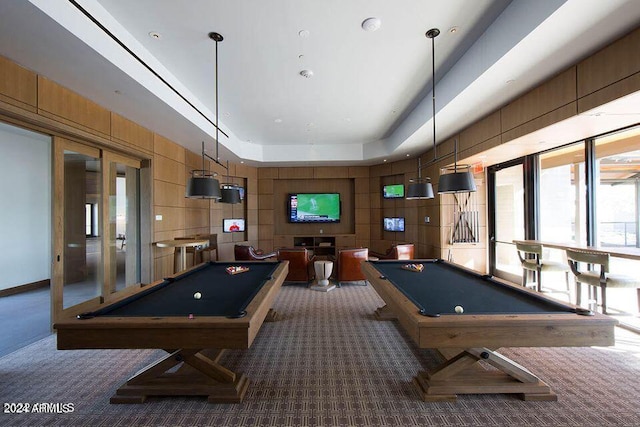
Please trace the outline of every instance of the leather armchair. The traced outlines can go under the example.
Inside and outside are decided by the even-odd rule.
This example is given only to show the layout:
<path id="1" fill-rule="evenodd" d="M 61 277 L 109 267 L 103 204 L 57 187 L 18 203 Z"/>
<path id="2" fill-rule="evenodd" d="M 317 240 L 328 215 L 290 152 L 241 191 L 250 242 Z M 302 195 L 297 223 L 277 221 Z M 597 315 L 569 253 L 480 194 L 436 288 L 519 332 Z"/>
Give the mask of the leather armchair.
<path id="1" fill-rule="evenodd" d="M 339 288 L 342 284 L 342 282 L 362 282 L 365 287 L 367 284 L 366 278 L 361 270 L 361 262 L 368 260 L 368 248 L 359 248 L 357 249 L 343 249 L 338 251 L 337 262 L 337 278 Z"/>
<path id="2" fill-rule="evenodd" d="M 253 246 L 238 245 L 234 245 L 234 256 L 236 261 L 256 261 L 265 260 L 276 256 L 276 252 L 263 253 L 263 251 L 254 249 Z"/>
<path id="3" fill-rule="evenodd" d="M 388 259 L 407 260 L 414 259 L 414 244 L 408 243 L 410 244 L 398 244 L 394 245 L 388 250 L 384 254 L 382 253 L 371 252 L 371 255 L 380 259 Z"/>
<path id="4" fill-rule="evenodd" d="M 285 248 L 277 250 L 277 259 L 280 261 L 285 260 L 289 261 L 289 271 L 287 277 L 285 278 L 285 282 L 306 282 L 308 285 L 314 277 L 313 262 L 315 259 L 311 251 L 305 248 Z"/>

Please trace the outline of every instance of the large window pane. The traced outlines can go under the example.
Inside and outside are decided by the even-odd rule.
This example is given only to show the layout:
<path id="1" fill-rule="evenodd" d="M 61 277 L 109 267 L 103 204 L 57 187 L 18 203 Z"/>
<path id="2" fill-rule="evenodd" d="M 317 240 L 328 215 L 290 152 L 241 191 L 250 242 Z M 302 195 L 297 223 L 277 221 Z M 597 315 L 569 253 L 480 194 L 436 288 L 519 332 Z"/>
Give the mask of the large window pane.
<path id="1" fill-rule="evenodd" d="M 640 151 L 640 127 L 625 131 L 595 140 L 595 150 L 597 175 L 595 184 L 596 188 L 596 233 L 597 245 L 603 247 L 621 247 L 636 248 L 640 247 L 638 236 L 638 225 L 640 220 Z M 610 300 L 608 304 L 611 308 L 627 312 L 637 312 L 636 289 L 608 289 L 607 294 Z M 640 262 L 612 257 L 610 264 L 610 272 L 637 276 L 640 269 Z"/>
<path id="2" fill-rule="evenodd" d="M 522 270 L 515 246 L 511 241 L 524 239 L 524 196 L 523 167 L 521 163 L 495 172 L 495 267 L 494 275 L 509 280 L 520 281 L 522 276 Z"/>
<path id="3" fill-rule="evenodd" d="M 586 244 L 586 207 L 584 143 L 579 143 L 540 155 L 540 192 L 540 204 L 539 239 L 543 241 L 566 243 Z"/>

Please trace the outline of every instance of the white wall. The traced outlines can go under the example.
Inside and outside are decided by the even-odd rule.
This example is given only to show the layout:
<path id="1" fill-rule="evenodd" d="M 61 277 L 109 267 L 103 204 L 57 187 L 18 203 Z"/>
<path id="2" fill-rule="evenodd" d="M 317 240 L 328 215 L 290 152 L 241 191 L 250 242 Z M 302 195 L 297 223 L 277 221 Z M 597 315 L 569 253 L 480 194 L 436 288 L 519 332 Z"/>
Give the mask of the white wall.
<path id="1" fill-rule="evenodd" d="M 0 290 L 51 278 L 51 249 L 51 138 L 46 136 L 5 124 L 0 122 L 0 273 Z"/>

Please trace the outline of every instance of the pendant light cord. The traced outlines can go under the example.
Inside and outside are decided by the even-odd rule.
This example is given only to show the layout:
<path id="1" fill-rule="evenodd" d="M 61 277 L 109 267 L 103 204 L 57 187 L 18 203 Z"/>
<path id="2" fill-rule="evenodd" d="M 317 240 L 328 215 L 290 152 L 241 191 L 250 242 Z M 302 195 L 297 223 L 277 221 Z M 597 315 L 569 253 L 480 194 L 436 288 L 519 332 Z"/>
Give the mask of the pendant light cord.
<path id="1" fill-rule="evenodd" d="M 432 44 L 432 115 L 433 140 L 434 162 L 437 160 L 436 127 L 435 119 L 436 111 L 435 80 L 435 37 L 439 35 L 439 29 L 432 29 L 427 32 L 427 37 L 431 38 Z"/>

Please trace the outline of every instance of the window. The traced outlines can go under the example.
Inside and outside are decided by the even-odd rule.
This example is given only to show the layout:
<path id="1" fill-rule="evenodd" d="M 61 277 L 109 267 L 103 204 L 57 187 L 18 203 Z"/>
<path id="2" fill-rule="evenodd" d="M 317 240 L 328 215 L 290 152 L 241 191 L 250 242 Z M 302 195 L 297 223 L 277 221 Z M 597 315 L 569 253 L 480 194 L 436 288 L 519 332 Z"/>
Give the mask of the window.
<path id="1" fill-rule="evenodd" d="M 583 245 L 587 243 L 586 227 L 585 154 L 584 143 L 582 142 L 544 153 L 539 156 L 539 211 L 538 236 L 539 240 L 563 243 L 572 242 Z"/>

